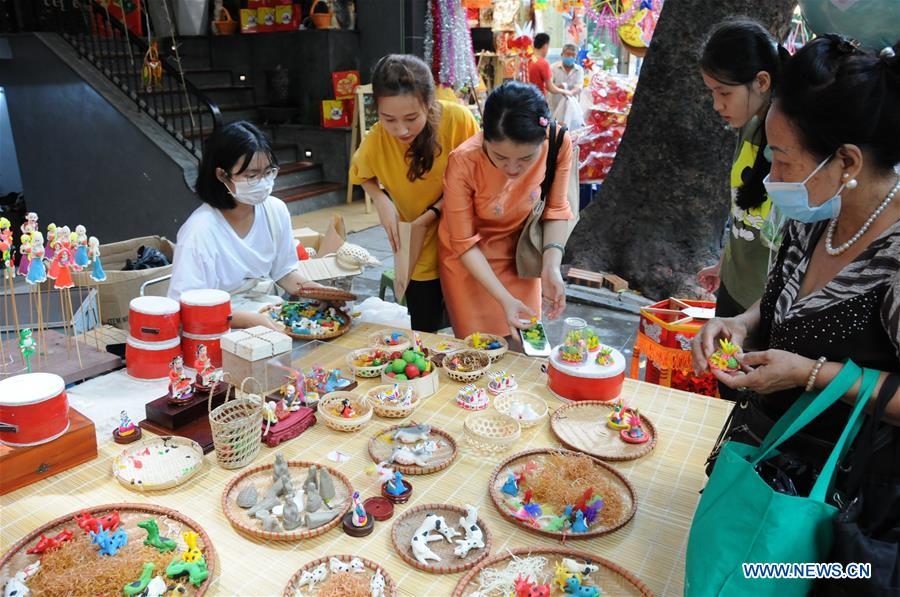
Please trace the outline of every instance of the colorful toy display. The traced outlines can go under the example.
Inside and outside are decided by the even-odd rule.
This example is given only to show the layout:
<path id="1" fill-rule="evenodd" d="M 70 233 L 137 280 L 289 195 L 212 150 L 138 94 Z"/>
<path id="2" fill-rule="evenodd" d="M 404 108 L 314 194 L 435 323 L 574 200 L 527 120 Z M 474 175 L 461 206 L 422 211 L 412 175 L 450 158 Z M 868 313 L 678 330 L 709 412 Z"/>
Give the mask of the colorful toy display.
<path id="1" fill-rule="evenodd" d="M 473 333 L 470 338 L 470 343 L 471 347 L 477 350 L 496 350 L 502 348 L 503 344 L 500 340 L 489 335 L 478 333 Z"/>
<path id="2" fill-rule="evenodd" d="M 630 425 L 626 420 L 627 410 L 622 399 L 619 399 L 614 405 L 607 418 L 607 426 L 616 430 L 628 429 Z"/>
<path id="3" fill-rule="evenodd" d="M 425 353 L 416 350 L 410 349 L 401 353 L 395 352 L 390 355 L 390 363 L 385 371 L 385 375 L 390 378 L 403 381 L 421 378 L 432 374 L 434 369 L 433 363 L 427 359 Z"/>
<path id="4" fill-rule="evenodd" d="M 637 410 L 633 411 L 629 411 L 627 415 L 627 420 L 628 428 L 620 430 L 620 436 L 622 440 L 628 443 L 637 444 L 645 443 L 650 439 L 650 435 L 643 431 L 642 425 L 639 412 Z"/>
<path id="5" fill-rule="evenodd" d="M 169 382 L 169 392 L 167 396 L 168 401 L 173 404 L 178 405 L 184 404 L 191 400 L 193 396 L 193 385 L 191 379 L 184 370 L 183 359 L 180 355 L 174 358 L 170 363 Z"/>
<path id="6" fill-rule="evenodd" d="M 296 336 L 310 339 L 335 337 L 348 329 L 350 324 L 349 316 L 337 307 L 328 302 L 316 299 L 303 299 L 296 301 L 286 302 L 269 310 L 269 316 L 275 321 L 281 323 L 288 332 Z"/>
<path id="7" fill-rule="evenodd" d="M 490 380 L 488 386 L 488 391 L 495 396 L 504 392 L 516 390 L 518 387 L 515 376 L 505 371 L 487 373 Z"/>
<path id="8" fill-rule="evenodd" d="M 742 354 L 741 348 L 729 340 L 724 338 L 719 340 L 720 347 L 709 357 L 708 362 L 711 368 L 730 373 L 734 373 L 740 371 L 740 358 Z"/>
<path id="9" fill-rule="evenodd" d="M 479 388 L 473 384 L 468 384 L 459 390 L 456 399 L 457 405 L 466 410 L 470 410 L 474 411 L 486 409 L 489 404 L 489 398 L 486 392 L 483 388 Z"/>
<path id="10" fill-rule="evenodd" d="M 610 347 L 602 347 L 597 353 L 595 360 L 596 364 L 602 367 L 607 367 L 613 365 L 613 356 L 612 358 L 613 349 Z"/>
<path id="11" fill-rule="evenodd" d="M 117 428 L 113 430 L 113 438 L 116 443 L 125 444 L 135 441 L 141 438 L 142 434 L 140 427 L 134 424 L 125 409 L 120 412 L 120 422 Z"/>

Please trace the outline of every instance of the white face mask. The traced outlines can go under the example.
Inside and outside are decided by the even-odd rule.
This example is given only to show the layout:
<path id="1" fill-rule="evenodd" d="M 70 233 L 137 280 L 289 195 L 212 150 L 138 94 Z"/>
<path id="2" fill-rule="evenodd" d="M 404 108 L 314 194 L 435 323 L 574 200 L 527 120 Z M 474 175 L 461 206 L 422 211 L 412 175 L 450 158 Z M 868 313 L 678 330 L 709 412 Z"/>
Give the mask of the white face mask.
<path id="1" fill-rule="evenodd" d="M 262 179 L 254 185 L 246 181 L 232 181 L 235 187 L 235 191 L 231 193 L 235 200 L 241 203 L 249 205 L 257 205 L 262 203 L 270 196 L 273 189 L 276 175 L 271 175 Z"/>

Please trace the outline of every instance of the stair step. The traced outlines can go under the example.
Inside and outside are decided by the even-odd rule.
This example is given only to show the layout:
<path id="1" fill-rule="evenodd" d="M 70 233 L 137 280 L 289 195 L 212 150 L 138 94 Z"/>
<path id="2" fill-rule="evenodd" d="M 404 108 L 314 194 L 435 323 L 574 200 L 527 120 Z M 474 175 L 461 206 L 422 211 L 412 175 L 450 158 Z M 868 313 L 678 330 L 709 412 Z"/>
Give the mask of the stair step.
<path id="1" fill-rule="evenodd" d="M 288 163 L 296 161 L 298 157 L 298 150 L 296 144 L 284 143 L 272 143 L 271 146 L 274 154 L 279 163 Z"/>
<path id="2" fill-rule="evenodd" d="M 279 162 L 280 169 L 279 174 L 275 182 L 275 193 L 277 197 L 279 192 L 314 183 L 322 182 L 324 178 L 324 173 L 321 164 L 305 160 L 290 162 L 285 163 Z"/>
<path id="3" fill-rule="evenodd" d="M 196 87 L 204 93 L 211 93 L 221 91 L 253 91 L 253 86 L 247 85 L 205 85 Z M 175 93 L 181 93 L 180 89 L 171 90 L 167 89 L 160 90 L 156 89 L 152 91 L 145 91 L 139 92 L 143 95 L 161 95 Z"/>
<path id="4" fill-rule="evenodd" d="M 279 169 L 279 176 L 292 173 L 318 168 L 320 165 L 314 162 L 308 161 L 296 161 L 294 162 L 280 164 Z"/>
<path id="5" fill-rule="evenodd" d="M 208 86 L 198 87 L 198 90 L 215 103 L 219 105 L 244 105 L 255 104 L 255 100 L 254 87 L 247 85 L 230 85 L 228 86 Z M 143 91 L 139 93 L 144 97 L 163 96 L 173 94 L 184 94 L 180 89 L 165 89 L 161 90 L 154 90 L 150 92 Z"/>
<path id="6" fill-rule="evenodd" d="M 225 69 L 190 69 L 184 71 L 185 77 L 197 86 L 203 86 L 207 85 L 220 86 L 224 85 L 229 86 L 233 84 L 232 71 Z"/>
<path id="7" fill-rule="evenodd" d="M 304 200 L 328 193 L 342 190 L 346 187 L 341 183 L 322 181 L 289 188 L 273 192 L 286 203 Z"/>

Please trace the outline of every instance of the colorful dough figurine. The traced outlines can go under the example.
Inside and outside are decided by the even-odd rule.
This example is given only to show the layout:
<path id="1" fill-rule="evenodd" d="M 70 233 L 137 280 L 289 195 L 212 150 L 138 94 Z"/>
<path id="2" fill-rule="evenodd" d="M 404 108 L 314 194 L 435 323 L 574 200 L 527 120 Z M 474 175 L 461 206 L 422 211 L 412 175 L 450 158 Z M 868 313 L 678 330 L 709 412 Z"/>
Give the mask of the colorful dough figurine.
<path id="1" fill-rule="evenodd" d="M 26 554 L 37 554 L 39 555 L 51 550 L 58 548 L 62 543 L 72 539 L 73 535 L 72 531 L 68 529 L 65 529 L 54 536 L 49 538 L 42 534 L 40 539 L 37 544 L 27 550 Z"/>
<path id="2" fill-rule="evenodd" d="M 138 523 L 137 526 L 146 530 L 148 535 L 143 544 L 155 548 L 161 553 L 175 550 L 177 544 L 175 540 L 159 536 L 158 522 L 154 519 L 148 519 Z"/>
<path id="3" fill-rule="evenodd" d="M 596 364 L 604 367 L 612 365 L 613 363 L 612 351 L 613 349 L 609 347 L 605 347 L 599 351 L 595 360 Z"/>
<path id="4" fill-rule="evenodd" d="M 621 397 L 613 406 L 613 408 L 607 416 L 607 426 L 613 429 L 618 430 L 629 429 L 629 424 L 625 419 L 627 412 L 627 410 Z"/>
<path id="5" fill-rule="evenodd" d="M 455 555 L 461 558 L 465 558 L 471 549 L 483 549 L 485 546 L 483 539 L 483 531 L 477 523 L 477 507 L 466 504 L 466 516 L 459 519 L 459 523 L 465 532 L 465 539 L 456 539 L 457 546 L 454 550 Z"/>
<path id="6" fill-rule="evenodd" d="M 513 473 L 509 473 L 507 480 L 502 487 L 501 491 L 506 494 L 514 497 L 518 495 L 518 486 L 515 475 Z"/>
<path id="7" fill-rule="evenodd" d="M 21 330 L 18 345 L 28 372 L 32 372 L 30 360 L 36 349 L 36 344 L 33 338 L 33 334 L 31 329 L 26 328 Z"/>
<path id="8" fill-rule="evenodd" d="M 623 441 L 634 444 L 641 444 L 647 442 L 651 437 L 643 431 L 639 413 L 636 409 L 635 411 L 629 411 L 626 418 L 629 428 L 620 431 L 620 435 Z"/>
<path id="9" fill-rule="evenodd" d="M 188 562 L 181 560 L 176 556 L 166 568 L 166 575 L 172 579 L 186 573 L 189 575 L 189 581 L 196 586 L 200 586 L 205 581 L 209 574 L 205 559 L 201 557 L 198 561 L 192 562 Z"/>
<path id="10" fill-rule="evenodd" d="M 559 347 L 559 358 L 562 362 L 570 364 L 581 364 L 585 361 L 586 355 L 586 350 L 584 340 L 579 340 L 577 345 L 564 345 Z"/>
<path id="11" fill-rule="evenodd" d="M 382 484 L 382 496 L 388 499 L 391 503 L 398 504 L 406 503 L 409 499 L 413 488 L 411 483 L 405 480 L 400 471 L 393 471 L 393 476 Z"/>
<path id="12" fill-rule="evenodd" d="M 121 444 L 127 444 L 135 441 L 141 438 L 142 434 L 141 428 L 134 424 L 124 409 L 120 413 L 120 422 L 118 427 L 113 430 L 112 434 L 115 442 Z"/>
<path id="13" fill-rule="evenodd" d="M 724 338 L 719 340 L 720 346 L 709 358 L 708 361 L 710 368 L 716 369 L 730 373 L 736 372 L 740 370 L 740 362 L 741 348 L 733 343 L 729 340 Z"/>
<path id="14" fill-rule="evenodd" d="M 466 410 L 478 411 L 486 409 L 489 403 L 489 399 L 487 393 L 483 388 L 478 388 L 473 384 L 469 384 L 460 389 L 456 397 L 457 405 Z"/>
<path id="15" fill-rule="evenodd" d="M 341 408 L 339 412 L 339 416 L 343 418 L 352 418 L 356 416 L 354 409 L 352 408 L 348 399 L 343 399 L 341 402 Z"/>
<path id="16" fill-rule="evenodd" d="M 155 566 L 152 562 L 147 562 L 143 564 L 142 574 L 139 579 L 128 584 L 123 587 L 123 592 L 126 596 L 131 597 L 143 594 L 143 593 L 150 583 Z"/>
<path id="17" fill-rule="evenodd" d="M 208 351 L 205 344 L 199 344 L 197 348 L 197 353 L 194 368 L 197 373 L 193 388 L 199 391 L 209 391 L 215 383 L 221 380 L 222 376 L 222 372 L 216 369 L 208 355 Z"/>
<path id="18" fill-rule="evenodd" d="M 592 328 L 588 327 L 585 332 L 585 339 L 587 348 L 589 352 L 593 353 L 600 349 L 601 344 L 599 338 L 596 334 Z"/>
<path id="19" fill-rule="evenodd" d="M 518 385 L 513 374 L 510 374 L 505 371 L 501 371 L 497 372 L 491 372 L 488 375 L 491 380 L 488 386 L 488 391 L 494 395 L 509 391 L 513 391 L 517 389 Z"/>
<path id="20" fill-rule="evenodd" d="M 91 236 L 88 242 L 88 254 L 93 264 L 92 272 L 90 276 L 93 281 L 98 282 L 102 282 L 106 281 L 107 277 L 101 261 L 99 240 L 95 237 Z"/>
<path id="21" fill-rule="evenodd" d="M 355 537 L 362 537 L 371 533 L 374 528 L 374 518 L 368 515 L 360 499 L 359 491 L 352 493 L 351 511 L 344 515 L 342 522 L 344 532 L 349 535 Z"/>
<path id="22" fill-rule="evenodd" d="M 472 334 L 471 341 L 472 347 L 477 350 L 494 350 L 502 348 L 502 344 L 499 340 L 489 337 L 483 339 L 481 334 L 476 332 Z"/>
<path id="23" fill-rule="evenodd" d="M 173 358 L 170 364 L 169 381 L 169 393 L 167 397 L 169 402 L 176 405 L 181 405 L 185 403 L 193 397 L 193 389 L 191 381 L 185 372 L 183 366 L 183 359 L 180 355 Z"/>
<path id="24" fill-rule="evenodd" d="M 123 527 L 111 534 L 100 525 L 98 532 L 90 532 L 92 544 L 99 545 L 99 556 L 115 556 L 121 548 L 127 544 L 127 535 Z"/>
<path id="25" fill-rule="evenodd" d="M 515 597 L 550 597 L 550 585 L 549 583 L 541 585 L 532 582 L 530 577 L 522 578 L 520 574 L 514 581 Z"/>

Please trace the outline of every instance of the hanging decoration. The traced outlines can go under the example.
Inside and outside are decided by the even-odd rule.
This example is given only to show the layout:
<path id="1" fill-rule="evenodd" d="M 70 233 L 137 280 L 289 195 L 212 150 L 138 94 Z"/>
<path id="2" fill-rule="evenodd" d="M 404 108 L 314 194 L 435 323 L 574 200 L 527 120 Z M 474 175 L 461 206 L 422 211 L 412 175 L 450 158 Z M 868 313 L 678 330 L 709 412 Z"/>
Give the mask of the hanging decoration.
<path id="1" fill-rule="evenodd" d="M 494 0 L 493 5 L 493 21 L 492 30 L 496 32 L 501 31 L 513 31 L 517 18 L 520 6 L 520 0 Z"/>
<path id="2" fill-rule="evenodd" d="M 788 51 L 792 55 L 814 38 L 815 34 L 809 29 L 798 6 L 793 13 L 791 27 L 790 31 L 783 45 Z"/>
<path id="3" fill-rule="evenodd" d="M 456 91 L 460 91 L 470 85 L 477 85 L 478 74 L 473 51 L 471 35 L 466 24 L 466 13 L 461 3 L 457 0 L 429 0 L 426 12 L 426 25 L 425 56 L 426 62 L 430 63 L 438 85 L 449 87 Z"/>
<path id="4" fill-rule="evenodd" d="M 156 40 L 153 40 L 144 57 L 141 75 L 142 83 L 146 91 L 151 91 L 155 88 L 161 88 L 162 68 L 161 62 L 158 53 L 158 45 Z"/>
<path id="5" fill-rule="evenodd" d="M 594 37 L 605 36 L 617 43 L 621 43 L 627 50 L 641 57 L 649 46 L 656 23 L 663 4 L 663 0 L 598 0 L 583 0 L 585 11 L 585 18 L 592 27 Z"/>

